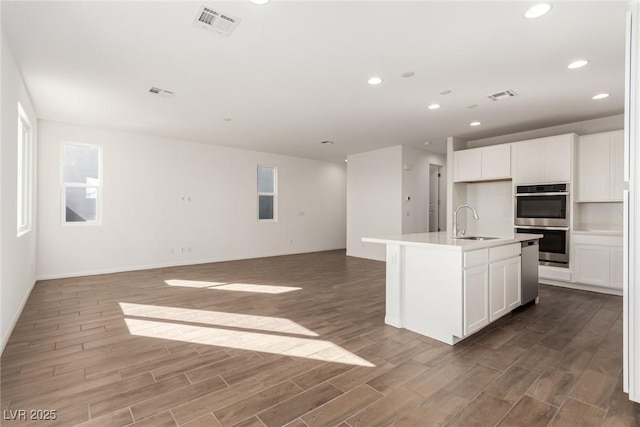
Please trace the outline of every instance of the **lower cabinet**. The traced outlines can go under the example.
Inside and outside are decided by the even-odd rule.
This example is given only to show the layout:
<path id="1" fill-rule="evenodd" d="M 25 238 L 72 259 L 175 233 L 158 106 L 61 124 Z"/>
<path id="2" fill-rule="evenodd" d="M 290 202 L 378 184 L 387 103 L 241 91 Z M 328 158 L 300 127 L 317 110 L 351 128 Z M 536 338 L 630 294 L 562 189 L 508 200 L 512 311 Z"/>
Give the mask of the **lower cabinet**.
<path id="1" fill-rule="evenodd" d="M 574 269 L 573 282 L 583 284 L 615 289 L 622 290 L 623 286 L 623 258 L 622 237 L 575 234 L 574 259 Z"/>
<path id="2" fill-rule="evenodd" d="M 521 305 L 521 270 L 520 243 L 508 245 L 465 253 L 465 266 L 463 278 L 464 335 L 468 336 Z"/>
<path id="3" fill-rule="evenodd" d="M 489 269 L 489 321 L 494 321 L 518 307 L 521 302 L 521 259 L 519 256 L 502 261 L 491 263 Z"/>
<path id="4" fill-rule="evenodd" d="M 575 244 L 575 250 L 576 274 L 575 281 L 586 284 L 605 287 L 609 285 L 610 269 L 610 252 L 609 247 L 605 246 L 584 244 Z"/>
<path id="5" fill-rule="evenodd" d="M 463 283 L 464 325 L 464 335 L 466 336 L 471 334 L 485 326 L 489 323 L 488 306 L 488 286 L 489 282 L 488 265 L 485 264 L 480 266 L 464 270 Z"/>

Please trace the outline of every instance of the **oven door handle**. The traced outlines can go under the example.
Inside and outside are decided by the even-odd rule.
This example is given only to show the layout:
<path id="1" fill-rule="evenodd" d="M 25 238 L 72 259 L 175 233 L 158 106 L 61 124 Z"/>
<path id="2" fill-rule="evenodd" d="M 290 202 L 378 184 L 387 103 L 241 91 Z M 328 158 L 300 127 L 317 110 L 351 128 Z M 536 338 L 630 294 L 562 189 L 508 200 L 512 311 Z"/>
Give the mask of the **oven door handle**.
<path id="1" fill-rule="evenodd" d="M 530 226 L 514 225 L 514 228 L 531 229 L 550 230 L 565 231 L 569 231 L 569 227 L 563 227 L 543 226 Z"/>
<path id="2" fill-rule="evenodd" d="M 569 192 L 550 192 L 546 193 L 516 193 L 515 196 L 518 197 L 525 197 L 546 196 L 569 196 Z"/>

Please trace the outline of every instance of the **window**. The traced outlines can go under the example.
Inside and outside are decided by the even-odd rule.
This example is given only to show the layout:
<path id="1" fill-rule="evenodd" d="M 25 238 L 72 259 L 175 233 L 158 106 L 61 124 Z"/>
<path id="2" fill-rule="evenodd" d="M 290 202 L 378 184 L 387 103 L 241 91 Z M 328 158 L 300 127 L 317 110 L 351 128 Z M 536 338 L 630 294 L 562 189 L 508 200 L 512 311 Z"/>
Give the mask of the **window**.
<path id="1" fill-rule="evenodd" d="M 276 221 L 277 203 L 276 197 L 277 189 L 277 169 L 274 167 L 262 166 L 258 166 L 257 173 L 258 212 L 258 221 Z"/>
<path id="2" fill-rule="evenodd" d="M 62 168 L 63 182 L 63 204 L 64 210 L 63 215 L 65 223 L 99 223 L 100 192 L 101 186 L 100 165 L 101 149 L 95 146 L 78 144 L 63 144 L 63 164 Z"/>
<path id="3" fill-rule="evenodd" d="M 32 217 L 33 162 L 34 161 L 33 150 L 32 131 L 27 117 L 21 105 L 18 103 L 18 173 L 17 212 L 17 232 L 19 236 L 27 232 L 31 229 Z"/>

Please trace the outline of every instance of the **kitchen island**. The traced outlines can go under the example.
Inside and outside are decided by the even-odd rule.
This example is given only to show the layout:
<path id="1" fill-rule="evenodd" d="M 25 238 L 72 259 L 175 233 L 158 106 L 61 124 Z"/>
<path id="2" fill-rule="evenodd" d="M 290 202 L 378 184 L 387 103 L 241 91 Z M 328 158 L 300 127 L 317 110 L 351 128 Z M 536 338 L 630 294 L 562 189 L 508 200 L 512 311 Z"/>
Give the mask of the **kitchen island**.
<path id="1" fill-rule="evenodd" d="M 451 345 L 464 339 L 521 305 L 521 242 L 540 239 L 541 235 L 518 233 L 508 237 L 467 237 L 453 238 L 448 232 L 434 232 L 381 237 L 362 238 L 362 242 L 386 244 L 386 308 L 385 323 L 395 327 L 407 329 Z"/>

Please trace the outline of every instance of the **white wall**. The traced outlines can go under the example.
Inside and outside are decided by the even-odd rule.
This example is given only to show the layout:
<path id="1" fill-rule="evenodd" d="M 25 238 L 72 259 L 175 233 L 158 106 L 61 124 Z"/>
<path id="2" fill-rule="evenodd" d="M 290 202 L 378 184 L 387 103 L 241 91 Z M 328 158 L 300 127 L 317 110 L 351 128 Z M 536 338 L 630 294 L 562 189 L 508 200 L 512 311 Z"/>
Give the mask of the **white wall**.
<path id="1" fill-rule="evenodd" d="M 23 106 L 31 125 L 34 138 L 34 150 L 36 146 L 37 122 L 31 101 L 8 43 L 3 34 L 1 42 L 1 136 L 2 140 L 0 152 L 1 170 L 0 186 L 2 205 L 1 227 L 0 298 L 0 328 L 2 340 L 0 350 L 3 350 L 33 286 L 35 282 L 36 231 L 35 222 L 35 203 L 31 230 L 17 238 L 17 200 L 18 102 Z"/>
<path id="2" fill-rule="evenodd" d="M 352 256 L 380 260 L 385 260 L 385 245 L 360 242 L 362 237 L 373 237 L 400 234 L 402 230 L 402 146 L 395 146 L 348 156 L 347 175 L 347 255 Z"/>
<path id="3" fill-rule="evenodd" d="M 622 232 L 623 226 L 623 210 L 624 208 L 622 203 L 582 203 L 578 204 L 579 208 L 574 213 L 574 226 L 575 230 L 609 230 Z"/>
<path id="4" fill-rule="evenodd" d="M 446 165 L 445 156 L 417 148 L 405 146 L 396 146 L 348 156 L 347 191 L 347 255 L 378 260 L 385 260 L 385 245 L 360 242 L 362 237 L 374 237 L 423 232 L 428 232 L 429 176 L 429 165 L 433 164 L 442 166 Z"/>
<path id="5" fill-rule="evenodd" d="M 458 206 L 467 203 L 467 197 L 466 184 L 462 183 L 454 183 L 453 178 L 454 169 L 453 165 L 453 161 L 451 161 L 446 171 L 447 181 L 446 219 L 446 230 L 452 233 L 453 225 L 453 213 Z M 453 159 L 453 152 L 467 148 L 466 141 L 453 137 L 447 137 L 447 159 Z M 468 209 L 461 209 L 458 215 L 458 224 L 466 224 L 466 217 Z"/>
<path id="6" fill-rule="evenodd" d="M 446 162 L 444 155 L 432 153 L 418 148 L 406 146 L 402 146 L 402 234 L 425 232 L 429 232 L 429 203 L 430 189 L 429 164 L 444 166 Z M 446 195 L 444 191 L 442 195 L 443 213 L 446 200 Z M 445 182 L 446 173 L 443 167 L 442 174 L 442 178 Z M 410 200 L 406 199 L 410 196 Z"/>
<path id="7" fill-rule="evenodd" d="M 345 248 L 346 173 L 345 165 L 272 154 L 214 146 L 145 135 L 86 127 L 50 121 L 40 121 L 39 130 L 40 145 L 39 154 L 38 278 L 62 277 L 172 265 L 188 264 Z M 63 225 L 60 191 L 60 163 L 62 140 L 100 145 L 103 149 L 103 196 L 102 225 Z M 258 164 L 278 167 L 278 221 L 273 223 L 257 223 L 256 168 Z"/>
<path id="8" fill-rule="evenodd" d="M 471 183 L 466 184 L 467 188 L 467 203 L 471 206 L 475 208 L 478 214 L 479 220 L 474 220 L 472 215 L 467 212 L 466 219 L 466 227 L 464 223 L 460 222 L 460 226 L 466 228 L 467 235 L 493 236 L 510 236 L 514 234 L 513 221 L 513 189 L 511 180 L 499 181 Z"/>

